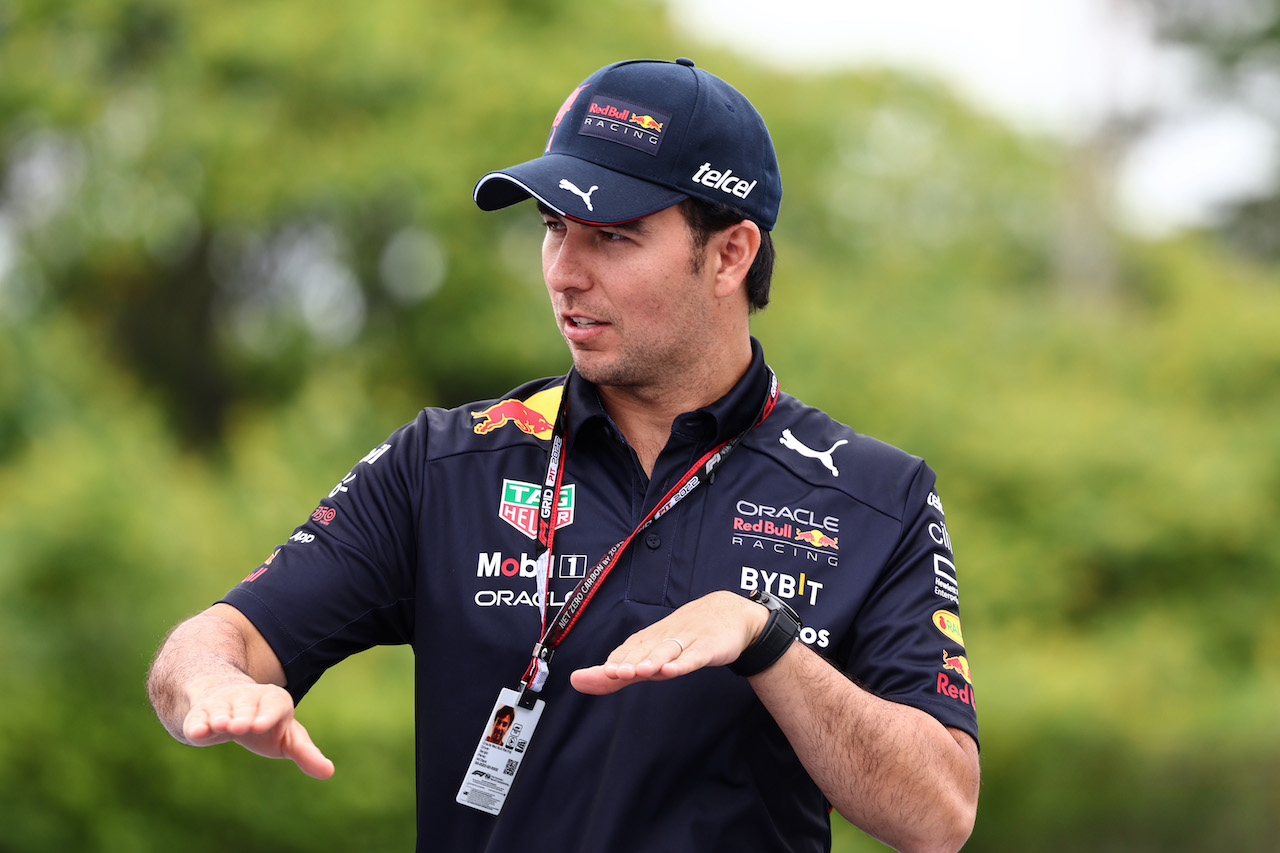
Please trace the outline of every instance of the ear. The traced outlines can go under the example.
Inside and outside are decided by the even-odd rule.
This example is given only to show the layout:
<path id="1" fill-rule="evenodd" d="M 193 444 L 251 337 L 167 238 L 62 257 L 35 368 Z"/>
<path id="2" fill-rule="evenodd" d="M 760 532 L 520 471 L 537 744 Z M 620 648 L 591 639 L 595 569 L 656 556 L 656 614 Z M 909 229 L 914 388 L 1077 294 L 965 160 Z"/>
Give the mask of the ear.
<path id="1" fill-rule="evenodd" d="M 760 247 L 761 239 L 759 227 L 749 220 L 743 220 L 716 233 L 709 242 L 709 259 L 717 264 L 715 292 L 718 297 L 727 297 L 741 287 Z"/>

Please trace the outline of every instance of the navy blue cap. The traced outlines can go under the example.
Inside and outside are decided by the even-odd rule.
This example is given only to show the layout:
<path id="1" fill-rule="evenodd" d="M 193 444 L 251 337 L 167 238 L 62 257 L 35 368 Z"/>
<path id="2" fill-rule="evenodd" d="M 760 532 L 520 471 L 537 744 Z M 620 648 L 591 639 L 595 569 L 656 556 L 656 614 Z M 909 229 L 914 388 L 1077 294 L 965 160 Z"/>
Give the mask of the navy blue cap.
<path id="1" fill-rule="evenodd" d="M 533 197 L 566 218 L 592 225 L 609 225 L 636 220 L 691 197 L 735 206 L 764 230 L 773 230 L 783 193 L 777 160 L 765 122 L 749 101 L 733 87 L 682 58 L 675 61 L 631 60 L 612 64 L 595 72 L 569 94 L 554 119 L 544 152 L 539 158 L 482 176 L 472 194 L 481 210 L 496 210 Z"/>

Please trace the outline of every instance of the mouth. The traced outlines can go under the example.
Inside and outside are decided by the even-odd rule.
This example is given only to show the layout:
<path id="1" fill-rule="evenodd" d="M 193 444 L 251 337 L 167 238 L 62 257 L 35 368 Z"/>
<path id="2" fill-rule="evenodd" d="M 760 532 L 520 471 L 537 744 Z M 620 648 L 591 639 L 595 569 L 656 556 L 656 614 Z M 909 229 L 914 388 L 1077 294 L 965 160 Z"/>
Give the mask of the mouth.
<path id="1" fill-rule="evenodd" d="M 605 321 L 582 315 L 572 314 L 562 314 L 562 330 L 566 340 L 572 343 L 583 343 L 602 333 L 611 324 Z"/>

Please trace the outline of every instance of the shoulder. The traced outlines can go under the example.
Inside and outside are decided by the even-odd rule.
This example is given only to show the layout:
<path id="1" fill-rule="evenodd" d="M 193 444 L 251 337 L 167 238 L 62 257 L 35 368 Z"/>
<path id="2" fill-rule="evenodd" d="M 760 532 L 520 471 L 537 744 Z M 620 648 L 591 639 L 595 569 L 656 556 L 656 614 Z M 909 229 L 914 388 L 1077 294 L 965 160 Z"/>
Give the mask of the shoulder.
<path id="1" fill-rule="evenodd" d="M 747 445 L 767 456 L 791 476 L 805 481 L 816 488 L 835 490 L 854 500 L 899 519 L 903 517 L 913 493 L 933 487 L 934 475 L 922 458 L 878 439 L 860 433 L 820 409 L 810 406 L 787 394 L 782 394 L 773 412 L 752 434 Z"/>
<path id="2" fill-rule="evenodd" d="M 415 420 L 402 429 L 415 432 L 419 441 L 430 441 L 430 456 L 435 458 L 456 453 L 502 448 L 517 444 L 535 443 L 551 437 L 564 385 L 564 376 L 536 379 L 520 385 L 500 397 L 476 401 L 451 408 L 431 407 L 422 409 Z"/>

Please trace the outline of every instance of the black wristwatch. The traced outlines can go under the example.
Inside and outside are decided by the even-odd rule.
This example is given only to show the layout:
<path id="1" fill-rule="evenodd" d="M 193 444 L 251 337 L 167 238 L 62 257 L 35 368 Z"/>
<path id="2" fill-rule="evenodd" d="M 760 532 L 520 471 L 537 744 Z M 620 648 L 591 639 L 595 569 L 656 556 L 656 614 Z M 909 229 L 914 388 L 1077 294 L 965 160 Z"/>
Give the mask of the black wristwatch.
<path id="1" fill-rule="evenodd" d="M 748 598 L 762 605 L 770 611 L 766 624 L 759 636 L 728 668 L 734 673 L 741 676 L 752 676 L 764 671 L 780 659 L 798 636 L 802 626 L 799 616 L 793 609 L 775 595 L 756 589 Z"/>

